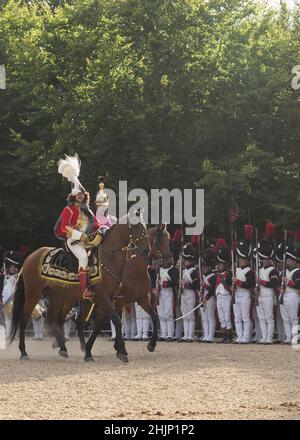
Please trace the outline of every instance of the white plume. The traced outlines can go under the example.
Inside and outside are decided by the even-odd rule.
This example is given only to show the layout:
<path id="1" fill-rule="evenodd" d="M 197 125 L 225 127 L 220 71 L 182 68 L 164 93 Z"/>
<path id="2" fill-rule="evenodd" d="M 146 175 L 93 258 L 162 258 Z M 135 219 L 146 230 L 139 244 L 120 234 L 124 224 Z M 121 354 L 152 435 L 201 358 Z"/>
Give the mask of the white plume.
<path id="1" fill-rule="evenodd" d="M 81 163 L 79 157 L 76 153 L 74 156 L 71 156 L 65 155 L 65 159 L 60 159 L 58 163 L 58 172 L 70 182 L 74 185 L 74 187 L 72 193 L 77 191 L 78 192 L 81 185 L 78 179 L 80 173 Z"/>

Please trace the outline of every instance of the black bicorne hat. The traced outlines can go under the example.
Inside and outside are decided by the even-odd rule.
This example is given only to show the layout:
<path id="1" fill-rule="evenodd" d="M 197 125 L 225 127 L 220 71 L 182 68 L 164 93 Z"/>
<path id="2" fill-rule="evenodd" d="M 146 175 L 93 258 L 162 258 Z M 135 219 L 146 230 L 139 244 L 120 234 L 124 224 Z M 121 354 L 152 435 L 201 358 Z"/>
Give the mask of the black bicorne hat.
<path id="1" fill-rule="evenodd" d="M 296 261 L 299 261 L 300 259 L 300 249 L 298 249 L 293 246 L 288 246 L 286 250 L 286 258 L 288 258 L 292 259 Z"/>
<path id="2" fill-rule="evenodd" d="M 12 265 L 14 265 L 18 267 L 20 266 L 22 259 L 21 255 L 16 251 L 7 251 L 4 255 L 4 264 L 6 269 L 7 269 Z"/>
<path id="3" fill-rule="evenodd" d="M 216 257 L 218 262 L 225 263 L 229 263 L 230 259 L 230 251 L 228 247 L 223 246 L 218 249 Z"/>
<path id="4" fill-rule="evenodd" d="M 187 259 L 195 259 L 195 250 L 193 245 L 191 244 L 193 243 L 188 243 L 183 246 L 183 257 Z"/>
<path id="5" fill-rule="evenodd" d="M 257 250 L 259 257 L 263 259 L 267 259 L 272 258 L 274 254 L 274 250 L 272 242 L 268 240 L 261 240 L 258 244 Z"/>
<path id="6" fill-rule="evenodd" d="M 211 248 L 209 248 L 205 250 L 203 255 L 202 258 L 202 264 L 212 267 L 216 266 L 215 265 L 215 254 Z"/>
<path id="7" fill-rule="evenodd" d="M 240 241 L 237 246 L 237 255 L 243 258 L 250 258 L 251 256 L 252 250 L 252 246 L 250 242 L 248 241 Z"/>

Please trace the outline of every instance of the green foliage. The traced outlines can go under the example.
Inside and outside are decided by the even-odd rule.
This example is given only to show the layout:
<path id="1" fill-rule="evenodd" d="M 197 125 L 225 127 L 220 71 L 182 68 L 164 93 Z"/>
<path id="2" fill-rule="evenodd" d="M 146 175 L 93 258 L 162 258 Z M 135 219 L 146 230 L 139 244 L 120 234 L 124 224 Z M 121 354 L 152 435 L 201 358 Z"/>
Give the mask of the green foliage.
<path id="1" fill-rule="evenodd" d="M 57 160 L 65 153 L 78 152 L 82 160 L 82 182 L 95 196 L 97 176 L 109 170 L 112 187 L 121 179 L 126 179 L 131 187 L 151 188 L 156 187 L 204 187 L 206 200 L 206 224 L 217 230 L 228 230 L 228 208 L 234 196 L 242 212 L 242 220 L 248 221 L 248 214 L 263 222 L 269 217 L 280 223 L 284 206 L 289 210 L 291 220 L 297 212 L 300 198 L 299 189 L 300 94 L 291 88 L 291 68 L 300 62 L 300 8 L 290 11 L 283 7 L 279 10 L 268 9 L 265 2 L 234 0 L 98 0 L 47 1 L 1 0 L 0 5 L 0 64 L 5 64 L 7 72 L 7 90 L 0 90 L 0 180 L 1 240 L 21 239 L 30 242 L 46 241 L 44 235 L 51 232 L 69 189 L 57 172 Z"/>

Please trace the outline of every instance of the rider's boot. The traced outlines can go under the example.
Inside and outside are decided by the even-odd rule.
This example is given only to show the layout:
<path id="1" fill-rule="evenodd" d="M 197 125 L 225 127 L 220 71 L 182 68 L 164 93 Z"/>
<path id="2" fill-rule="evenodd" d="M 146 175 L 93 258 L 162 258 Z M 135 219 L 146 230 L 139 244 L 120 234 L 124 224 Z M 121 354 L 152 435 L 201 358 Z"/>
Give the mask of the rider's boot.
<path id="1" fill-rule="evenodd" d="M 79 272 L 79 276 L 80 286 L 82 294 L 83 299 L 93 300 L 94 296 L 94 293 L 89 289 L 88 284 L 88 272 L 85 270 L 81 268 L 80 268 Z"/>

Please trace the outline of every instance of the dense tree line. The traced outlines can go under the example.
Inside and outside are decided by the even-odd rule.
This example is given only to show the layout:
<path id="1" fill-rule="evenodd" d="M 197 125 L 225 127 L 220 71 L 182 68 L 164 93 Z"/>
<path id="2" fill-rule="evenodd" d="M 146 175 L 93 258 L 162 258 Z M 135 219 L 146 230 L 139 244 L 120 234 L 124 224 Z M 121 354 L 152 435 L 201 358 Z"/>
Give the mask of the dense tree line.
<path id="1" fill-rule="evenodd" d="M 292 67 L 300 62 L 300 7 L 288 11 L 283 1 L 280 9 L 271 9 L 264 1 L 246 0 L 34 0 L 28 1 L 0 0 L 0 63 L 7 67 L 7 88 L 0 91 L 0 237 L 2 242 L 26 242 L 36 244 L 49 242 L 53 227 L 69 189 L 57 172 L 57 161 L 65 153 L 79 152 L 82 162 L 82 181 L 94 196 L 97 189 L 97 176 L 108 171 L 111 185 L 115 187 L 120 179 L 128 180 L 129 188 L 205 188 L 205 217 L 207 228 L 215 235 L 228 231 L 228 210 L 233 197 L 241 210 L 240 224 L 253 220 L 261 227 L 267 218 L 282 224 L 284 208 L 290 227 L 299 226 L 300 180 L 300 92 L 292 89 Z"/>

